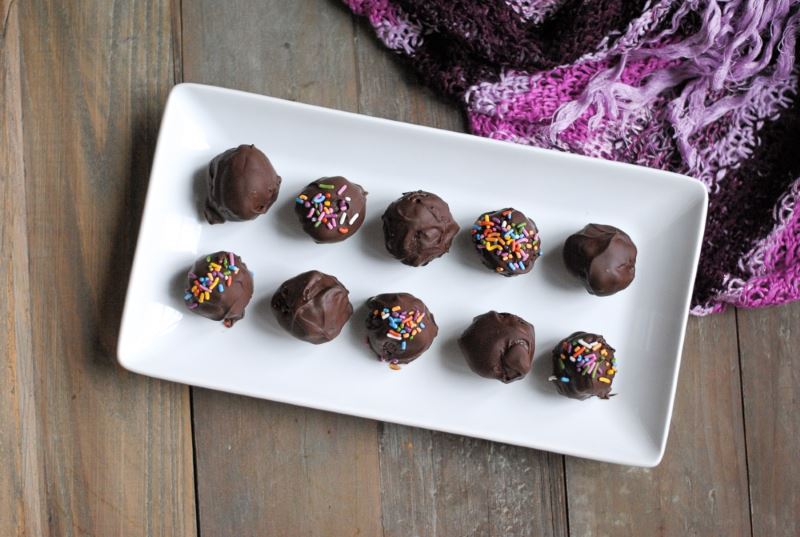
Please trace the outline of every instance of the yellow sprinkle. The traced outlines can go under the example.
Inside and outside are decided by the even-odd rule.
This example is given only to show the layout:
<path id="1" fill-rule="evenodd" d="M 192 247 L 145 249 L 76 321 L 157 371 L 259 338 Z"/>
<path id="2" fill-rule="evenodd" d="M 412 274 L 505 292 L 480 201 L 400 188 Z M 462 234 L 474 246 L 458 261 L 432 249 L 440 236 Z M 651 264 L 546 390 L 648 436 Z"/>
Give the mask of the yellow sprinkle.
<path id="1" fill-rule="evenodd" d="M 396 306 L 392 308 L 391 307 L 391 311 L 398 311 L 402 308 L 400 306 Z"/>
<path id="2" fill-rule="evenodd" d="M 203 303 L 205 299 L 204 297 L 204 293 L 201 293 L 198 298 L 199 303 L 201 304 Z"/>
<path id="3" fill-rule="evenodd" d="M 324 206 L 329 207 L 331 205 L 329 200 L 328 202 L 327 199 L 324 203 Z"/>
<path id="4" fill-rule="evenodd" d="M 599 377 L 598 380 L 602 382 L 610 384 L 611 382 L 608 378 L 604 377 Z"/>
<path id="5" fill-rule="evenodd" d="M 217 277 L 212 284 L 210 288 L 211 289 L 212 289 L 216 288 L 219 282 L 219 278 Z"/>
<path id="6" fill-rule="evenodd" d="M 401 369 L 402 368 L 398 365 L 393 363 L 390 363 L 389 366 L 390 369 L 397 371 Z"/>
<path id="7" fill-rule="evenodd" d="M 210 292 L 206 291 L 204 292 L 205 298 L 206 300 L 210 300 Z"/>
<path id="8" fill-rule="evenodd" d="M 608 354 L 606 350 L 604 349 L 600 351 L 600 354 L 603 356 L 607 356 Z"/>
<path id="9" fill-rule="evenodd" d="M 607 373 L 611 375 L 614 375 L 616 371 L 615 368 L 612 367 L 608 369 Z"/>

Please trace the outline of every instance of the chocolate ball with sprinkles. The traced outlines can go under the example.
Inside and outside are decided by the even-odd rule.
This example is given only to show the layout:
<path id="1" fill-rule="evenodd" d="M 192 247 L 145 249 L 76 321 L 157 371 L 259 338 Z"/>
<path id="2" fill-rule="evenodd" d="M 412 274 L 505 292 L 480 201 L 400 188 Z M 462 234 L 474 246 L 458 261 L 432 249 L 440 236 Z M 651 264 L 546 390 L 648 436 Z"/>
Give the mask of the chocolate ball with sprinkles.
<path id="1" fill-rule="evenodd" d="M 305 232 L 318 243 L 333 243 L 343 241 L 357 232 L 364 222 L 365 216 L 367 192 L 358 184 L 352 183 L 345 178 L 339 176 L 322 178 L 312 182 L 295 198 L 295 211 Z"/>
<path id="2" fill-rule="evenodd" d="M 326 343 L 336 338 L 353 313 L 353 307 L 349 300 L 349 292 L 339 280 L 333 276 L 312 269 L 285 281 L 273 295 L 271 306 L 280 325 L 297 338 L 315 344 Z"/>
<path id="3" fill-rule="evenodd" d="M 628 235 L 624 231 L 609 225 L 589 224 L 566 239 L 563 251 L 563 258 L 568 270 L 583 281 L 585 287 L 590 294 L 601 296 L 612 295 L 628 287 L 635 277 L 635 266 L 637 255 L 637 248 Z"/>
<path id="4" fill-rule="evenodd" d="M 216 156 L 209 164 L 207 179 L 207 195 L 204 214 L 209 223 L 216 224 L 228 221 L 240 221 L 251 220 L 266 212 L 273 204 L 278 196 L 281 180 L 266 155 L 253 145 L 240 145 Z"/>
<path id="5" fill-rule="evenodd" d="M 368 344 L 381 361 L 388 362 L 392 369 L 399 369 L 398 364 L 407 364 L 423 354 L 431 345 L 438 333 L 438 328 L 433 315 L 421 300 L 409 293 L 388 293 L 371 297 L 367 303 L 368 312 L 366 323 Z"/>
<path id="6" fill-rule="evenodd" d="M 453 218 L 447 203 L 435 194 L 419 190 L 407 193 L 390 204 L 382 216 L 385 245 L 389 253 L 406 265 L 417 267 L 425 265 L 448 252 L 459 227 Z"/>
<path id="7" fill-rule="evenodd" d="M 548 380 L 554 383 L 560 394 L 572 398 L 582 400 L 595 396 L 601 399 L 608 399 L 611 395 L 612 384 L 617 372 L 615 349 L 611 347 L 601 335 L 584 332 L 575 332 L 557 344 L 552 352 L 553 368 L 553 374 Z"/>
<path id="8" fill-rule="evenodd" d="M 507 208 L 496 211 L 484 213 L 476 221 L 472 227 L 471 233 L 473 242 L 485 266 L 501 275 L 509 277 L 527 273 L 531 271 L 536 260 L 541 254 L 541 247 L 538 229 L 534 222 L 521 212 L 512 208 Z"/>
<path id="9" fill-rule="evenodd" d="M 524 378 L 531 369 L 535 347 L 534 326 L 514 314 L 491 311 L 476 317 L 459 339 L 458 344 L 471 370 L 480 376 L 499 380 L 505 384 Z"/>
<path id="10" fill-rule="evenodd" d="M 245 309 L 253 294 L 253 280 L 252 275 L 240 257 L 231 252 L 220 251 L 198 258 L 188 273 L 186 288 L 184 292 L 184 300 L 188 308 L 195 313 L 215 321 L 222 321 L 226 327 L 230 327 L 237 321 L 244 317 Z"/>

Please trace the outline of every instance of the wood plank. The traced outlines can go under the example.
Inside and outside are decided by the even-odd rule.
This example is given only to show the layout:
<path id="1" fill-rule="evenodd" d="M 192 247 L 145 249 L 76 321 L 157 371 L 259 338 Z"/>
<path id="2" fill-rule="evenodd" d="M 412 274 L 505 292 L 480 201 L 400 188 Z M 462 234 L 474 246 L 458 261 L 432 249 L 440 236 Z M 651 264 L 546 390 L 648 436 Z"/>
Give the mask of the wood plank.
<path id="1" fill-rule="evenodd" d="M 28 299 L 30 290 L 28 268 L 29 261 L 26 234 L 24 163 L 22 123 L 22 96 L 20 64 L 18 4 L 3 0 L 0 4 L 0 93 L 0 171 L 0 249 L 11 266 L 0 278 L 4 289 L 4 298 L 0 303 L 0 350 L 5 360 L 0 372 L 0 466 L 4 469 L 0 474 L 0 535 L 42 535 L 46 520 L 43 507 L 43 480 L 41 451 L 29 448 L 39 444 L 39 418 L 35 412 L 33 387 L 35 378 L 31 356 L 31 320 Z"/>
<path id="2" fill-rule="evenodd" d="M 638 537 L 644 535 L 674 536 L 699 535 L 750 536 L 750 523 L 748 512 L 747 479 L 740 390 L 735 315 L 731 312 L 702 319 L 691 318 L 689 322 L 675 406 L 666 453 L 660 465 L 653 469 L 632 468 L 581 460 L 568 457 L 566 461 L 570 533 L 581 536 L 606 535 Z"/>
<path id="3" fill-rule="evenodd" d="M 753 532 L 754 536 L 794 537 L 800 534 L 800 471 L 797 467 L 797 456 L 800 451 L 800 422 L 797 412 L 800 401 L 800 355 L 797 351 L 800 346 L 800 303 L 762 310 L 738 310 L 741 365 Z"/>
<path id="4" fill-rule="evenodd" d="M 194 392 L 194 426 L 196 443 L 200 527 L 204 535 L 377 535 L 381 534 L 377 424 L 370 421 L 198 389 Z M 207 0 L 183 0 L 184 56 L 184 80 L 225 86 L 347 110 L 357 109 L 352 21 L 343 8 L 332 8 L 315 0 L 285 2 L 278 0 L 237 0 L 223 3 Z"/>
<path id="5" fill-rule="evenodd" d="M 434 535 L 550 536 L 567 534 L 563 466 L 563 457 L 554 454 L 384 423 L 381 436 L 381 460 L 383 523 L 385 536 Z M 356 31 L 357 55 L 360 93 L 359 111 L 366 114 L 458 131 L 464 131 L 464 121 L 456 106 L 441 100 L 427 90 L 388 52 L 379 45 L 369 29 L 359 23 Z"/>
<path id="6" fill-rule="evenodd" d="M 15 526 L 27 535 L 195 535 L 191 434 L 187 388 L 130 374 L 116 366 L 114 346 L 161 110 L 172 82 L 171 17 L 170 1 L 114 2 L 41 2 L 17 2 L 21 65 L 21 132 L 18 114 L 10 114 L 22 138 L 24 168 L 13 169 L 11 190 L 21 208 L 2 218 L 12 222 L 15 305 L 20 324 L 13 327 L 17 343 L 7 370 L 16 375 L 21 449 L 23 453 L 22 490 Z"/>

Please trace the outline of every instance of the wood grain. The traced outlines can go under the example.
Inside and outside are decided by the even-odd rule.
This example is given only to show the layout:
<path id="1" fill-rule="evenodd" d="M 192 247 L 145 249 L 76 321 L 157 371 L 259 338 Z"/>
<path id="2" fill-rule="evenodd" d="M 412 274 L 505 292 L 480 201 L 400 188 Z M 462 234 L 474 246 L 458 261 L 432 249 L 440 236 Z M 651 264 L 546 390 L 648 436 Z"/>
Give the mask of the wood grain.
<path id="1" fill-rule="evenodd" d="M 562 457 L 532 450 L 390 424 L 383 424 L 381 438 L 382 516 L 385 536 L 478 536 L 536 536 L 567 535 Z M 356 43 L 359 89 L 359 111 L 366 114 L 458 131 L 464 131 L 464 121 L 456 106 L 439 100 L 421 86 L 407 70 L 378 45 L 372 33 L 359 24 L 356 28 Z"/>
<path id="2" fill-rule="evenodd" d="M 800 420 L 796 411 L 800 403 L 800 338 L 800 302 L 789 305 L 763 310 L 738 310 L 739 334 L 750 489 L 753 532 L 754 536 L 794 537 L 800 534 L 800 474 L 797 468 L 797 459 L 800 452 Z"/>
<path id="3" fill-rule="evenodd" d="M 35 408 L 35 374 L 32 361 L 31 320 L 28 298 L 30 291 L 28 268 L 29 261 L 26 228 L 23 134 L 22 127 L 22 98 L 20 64 L 18 5 L 3 0 L 0 4 L 0 15 L 2 22 L 0 38 L 0 118 L 0 199 L 0 249 L 10 266 L 0 278 L 5 293 L 0 305 L 0 350 L 5 358 L 4 367 L 0 368 L 0 469 L 0 536 L 42 535 L 46 520 L 43 507 L 43 479 L 41 451 L 30 447 L 39 445 L 40 437 L 39 417 Z"/>
<path id="4" fill-rule="evenodd" d="M 10 176 L 4 179 L 4 202 L 13 206 L 10 218 L 3 210 L 3 241 L 12 241 L 13 281 L 6 280 L 8 317 L 14 337 L 3 345 L 12 352 L 2 382 L 12 381 L 12 437 L 17 441 L 10 458 L 4 449 L 2 465 L 22 463 L 12 477 L 16 513 L 11 530 L 23 535 L 195 535 L 188 391 L 182 387 L 130 374 L 116 367 L 114 345 L 161 110 L 172 80 L 170 5 L 167 1 L 117 2 L 65 2 L 61 1 L 16 2 L 3 36 L 4 78 L 13 82 L 4 88 L 4 109 L 11 109 L 10 138 Z M 14 71 L 13 62 L 19 62 L 20 84 L 14 84 Z"/>
<path id="5" fill-rule="evenodd" d="M 678 391 L 666 453 L 660 465 L 653 469 L 631 468 L 567 458 L 567 490 L 571 534 L 583 536 L 703 536 L 722 535 L 729 537 L 751 535 L 748 511 L 747 476 L 740 392 L 735 316 L 729 312 L 704 319 L 690 318 L 685 344 Z"/>
<path id="6" fill-rule="evenodd" d="M 199 494 L 199 517 L 203 535 L 377 535 L 381 534 L 377 426 L 376 422 L 196 389 L 194 393 L 194 416 Z M 311 0 L 288 2 L 277 0 L 239 0 L 223 3 L 207 0 L 183 0 L 184 80 L 209 83 L 347 110 L 356 110 L 357 99 L 352 23 L 348 13 Z"/>

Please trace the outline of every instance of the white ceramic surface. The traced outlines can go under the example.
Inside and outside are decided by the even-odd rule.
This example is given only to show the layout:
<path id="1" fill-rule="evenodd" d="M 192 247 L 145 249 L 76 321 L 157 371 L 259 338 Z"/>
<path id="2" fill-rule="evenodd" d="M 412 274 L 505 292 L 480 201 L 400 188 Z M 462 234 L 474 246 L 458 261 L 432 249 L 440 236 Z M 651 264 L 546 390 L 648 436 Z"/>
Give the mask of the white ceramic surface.
<path id="1" fill-rule="evenodd" d="M 236 91 L 184 83 L 173 88 L 164 113 L 122 321 L 117 357 L 125 368 L 149 376 L 288 403 L 493 440 L 627 465 L 654 466 L 663 456 L 672 408 L 690 297 L 705 220 L 707 196 L 701 183 L 678 175 L 304 105 Z M 241 143 L 253 143 L 267 153 L 283 180 L 279 199 L 268 214 L 250 222 L 208 226 L 199 210 L 206 165 L 215 154 Z M 356 313 L 337 340 L 317 347 L 294 339 L 278 326 L 269 308 L 269 298 L 282 281 L 311 268 L 334 274 L 349 288 Z M 407 190 L 426 189 L 445 198 L 462 229 L 450 253 L 423 268 L 408 267 L 390 257 L 383 246 L 380 217 L 387 205 Z M 430 351 L 399 372 L 377 361 L 363 342 L 364 302 L 370 295 L 403 290 L 422 298 L 434 314 L 441 330 Z M 536 350 L 534 369 L 524 380 L 507 385 L 474 375 L 467 367 L 455 342 L 474 316 L 491 309 L 516 313 L 536 326 Z M 607 298 L 592 297 L 564 269 L 560 251 L 566 237 L 589 222 L 612 224 L 627 231 L 639 248 L 636 279 L 627 290 Z M 182 301 L 185 272 L 198 255 L 225 249 L 239 253 L 254 272 L 255 294 L 244 319 L 231 329 L 187 312 Z M 317 245 L 301 232 L 291 207 L 296 193 L 312 179 L 341 174 L 368 189 L 367 222 L 357 234 L 337 245 Z M 560 396 L 548 382 L 551 347 L 576 329 L 602 333 L 617 350 L 619 369 L 611 400 L 576 401 Z M 505 279 L 482 267 L 469 242 L 469 226 L 482 211 L 514 206 L 536 221 L 542 237 L 543 254 L 530 274 Z"/>

